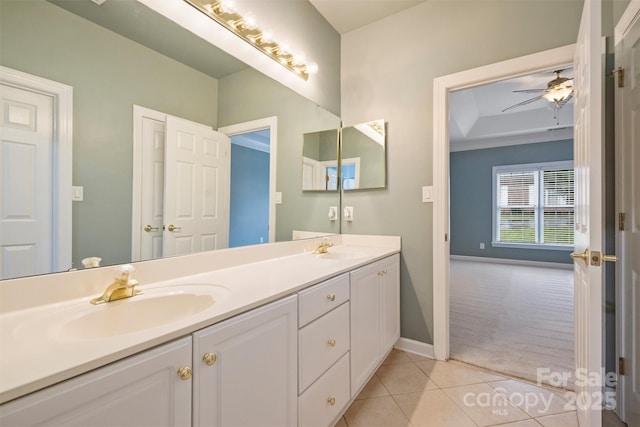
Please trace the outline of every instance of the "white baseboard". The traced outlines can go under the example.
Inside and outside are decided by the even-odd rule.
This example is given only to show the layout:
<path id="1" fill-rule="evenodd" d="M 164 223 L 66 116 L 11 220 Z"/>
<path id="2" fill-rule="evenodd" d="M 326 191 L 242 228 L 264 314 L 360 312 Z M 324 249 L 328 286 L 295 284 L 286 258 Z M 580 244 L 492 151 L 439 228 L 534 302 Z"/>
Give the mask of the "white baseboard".
<path id="1" fill-rule="evenodd" d="M 414 340 L 406 338 L 401 337 L 395 342 L 394 348 L 410 353 L 433 359 L 435 358 L 434 355 L 433 345 L 424 343 Z"/>
<path id="2" fill-rule="evenodd" d="M 494 263 L 518 265 L 547 268 L 554 268 L 572 270 L 573 268 L 573 264 L 568 264 L 552 262 L 532 261 L 526 260 L 506 259 L 486 257 L 465 256 L 459 255 L 450 255 L 450 260 L 455 260 L 481 262 Z"/>

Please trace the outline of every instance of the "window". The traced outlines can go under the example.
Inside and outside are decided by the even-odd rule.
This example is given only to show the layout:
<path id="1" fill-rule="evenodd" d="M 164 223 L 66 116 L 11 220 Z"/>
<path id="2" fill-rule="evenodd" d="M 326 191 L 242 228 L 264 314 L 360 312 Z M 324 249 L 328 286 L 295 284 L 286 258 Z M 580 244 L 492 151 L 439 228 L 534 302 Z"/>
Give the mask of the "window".
<path id="1" fill-rule="evenodd" d="M 494 202 L 493 241 L 494 246 L 555 248 L 562 249 L 573 246 L 574 236 L 574 171 L 572 162 L 552 162 L 537 164 L 499 166 L 493 167 L 493 198 Z"/>

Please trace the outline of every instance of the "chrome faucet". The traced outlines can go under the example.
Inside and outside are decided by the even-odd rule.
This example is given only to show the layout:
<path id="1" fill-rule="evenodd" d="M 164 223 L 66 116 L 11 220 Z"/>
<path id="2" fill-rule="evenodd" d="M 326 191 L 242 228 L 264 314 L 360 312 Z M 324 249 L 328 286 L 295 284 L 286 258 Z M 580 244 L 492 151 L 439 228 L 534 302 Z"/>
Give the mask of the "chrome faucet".
<path id="1" fill-rule="evenodd" d="M 328 252 L 328 248 L 333 246 L 333 243 L 331 242 L 326 238 L 321 242 L 320 242 L 316 248 L 312 253 L 315 254 L 324 254 Z"/>
<path id="2" fill-rule="evenodd" d="M 135 286 L 138 285 L 138 281 L 129 277 L 135 270 L 133 266 L 129 264 L 116 267 L 119 276 L 115 278 L 113 282 L 107 287 L 102 296 L 92 299 L 90 302 L 95 305 L 132 297 L 142 293 L 141 291 L 135 290 Z"/>

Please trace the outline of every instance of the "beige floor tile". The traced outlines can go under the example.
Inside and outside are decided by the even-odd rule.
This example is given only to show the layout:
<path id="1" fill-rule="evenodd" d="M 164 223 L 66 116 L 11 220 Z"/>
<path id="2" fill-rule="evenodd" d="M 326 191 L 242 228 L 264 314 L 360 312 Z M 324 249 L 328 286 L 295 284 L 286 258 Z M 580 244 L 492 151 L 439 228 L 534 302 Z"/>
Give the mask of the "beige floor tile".
<path id="1" fill-rule="evenodd" d="M 499 393 L 487 384 L 483 383 L 441 389 L 450 398 L 479 426 L 486 426 L 529 419 L 529 417 L 526 413 L 516 407 L 507 399 L 505 395 Z"/>
<path id="2" fill-rule="evenodd" d="M 526 419 L 528 420 L 518 421 L 516 422 L 497 425 L 495 426 L 498 427 L 541 427 L 541 425 L 533 419 Z"/>
<path id="3" fill-rule="evenodd" d="M 509 399 L 513 403 L 532 417 L 536 418 L 547 415 L 556 414 L 569 411 L 573 409 L 565 398 L 565 392 L 560 391 L 555 393 L 546 388 L 515 380 L 503 380 L 505 381 L 490 382 L 489 385 L 505 394 Z"/>
<path id="4" fill-rule="evenodd" d="M 345 417 L 341 417 L 339 421 L 333 426 L 336 427 L 348 427 L 346 422 L 344 418 Z"/>
<path id="5" fill-rule="evenodd" d="M 547 427 L 577 427 L 579 426 L 577 417 L 576 412 L 569 412 L 536 418 L 536 419 L 542 426 Z"/>
<path id="6" fill-rule="evenodd" d="M 419 361 L 430 360 L 434 360 L 434 359 L 419 355 L 407 352 L 405 353 L 407 356 L 411 361 Z"/>
<path id="7" fill-rule="evenodd" d="M 456 363 L 446 362 L 433 360 L 415 361 L 414 364 L 428 376 L 441 388 L 481 383 L 484 381 L 471 369 Z"/>
<path id="8" fill-rule="evenodd" d="M 405 352 L 402 351 L 397 349 L 393 349 L 383 362 L 382 365 L 401 363 L 407 363 L 411 361 Z"/>
<path id="9" fill-rule="evenodd" d="M 379 368 L 376 375 L 389 392 L 392 394 L 412 392 L 437 388 L 437 384 L 421 371 L 413 362 L 396 364 L 384 365 Z"/>
<path id="10" fill-rule="evenodd" d="M 393 396 L 399 406 L 410 421 L 412 426 L 419 427 L 475 427 L 473 421 L 450 399 L 440 390 L 435 389 L 412 393 L 399 394 Z"/>
<path id="11" fill-rule="evenodd" d="M 344 416 L 346 422 L 349 427 L 409 427 L 410 423 L 408 419 L 391 396 L 386 396 L 368 399 L 356 400 L 347 411 Z"/>
<path id="12" fill-rule="evenodd" d="M 385 396 L 390 394 L 376 375 L 374 375 L 369 382 L 365 386 L 359 394 L 356 399 L 363 399 L 375 397 Z"/>

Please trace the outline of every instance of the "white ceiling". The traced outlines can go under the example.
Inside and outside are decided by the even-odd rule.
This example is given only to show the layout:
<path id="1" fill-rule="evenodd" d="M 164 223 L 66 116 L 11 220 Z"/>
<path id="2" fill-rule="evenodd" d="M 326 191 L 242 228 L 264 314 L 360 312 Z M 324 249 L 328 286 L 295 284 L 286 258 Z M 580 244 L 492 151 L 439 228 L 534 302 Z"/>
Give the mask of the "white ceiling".
<path id="1" fill-rule="evenodd" d="M 398 12 L 416 5 L 426 0 L 309 0 L 312 5 L 318 10 L 339 34 L 344 34 Z"/>
<path id="2" fill-rule="evenodd" d="M 556 77 L 552 69 L 544 72 L 523 76 L 463 90 L 451 93 L 450 102 L 450 138 L 452 151 L 456 151 L 519 144 L 567 139 L 573 138 L 573 99 L 557 111 L 557 118 L 550 103 L 543 98 L 526 105 L 503 111 L 509 107 L 539 95 L 535 93 L 514 93 L 515 90 L 534 89 L 545 89 L 549 81 Z M 566 67 L 560 77 L 573 78 L 572 67 Z"/>

